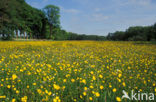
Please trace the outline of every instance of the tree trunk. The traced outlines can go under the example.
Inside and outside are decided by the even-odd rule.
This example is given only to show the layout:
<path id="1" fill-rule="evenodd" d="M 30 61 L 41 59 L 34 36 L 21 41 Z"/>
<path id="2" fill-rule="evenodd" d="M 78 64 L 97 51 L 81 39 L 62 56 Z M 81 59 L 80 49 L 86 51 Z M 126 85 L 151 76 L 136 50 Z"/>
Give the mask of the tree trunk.
<path id="1" fill-rule="evenodd" d="M 3 39 L 5 35 L 4 36 L 4 31 L 2 34 Z"/>
<path id="2" fill-rule="evenodd" d="M 31 31 L 29 34 L 29 35 L 30 40 L 32 36 L 31 35 Z"/>
<path id="3" fill-rule="evenodd" d="M 24 40 L 25 38 L 25 30 L 23 34 L 24 34 Z"/>
<path id="4" fill-rule="evenodd" d="M 52 25 L 50 25 L 50 38 L 52 35 Z"/>
<path id="5" fill-rule="evenodd" d="M 28 31 L 26 35 L 27 37 L 28 40 Z"/>
<path id="6" fill-rule="evenodd" d="M 18 38 L 18 30 L 16 30 L 16 38 Z"/>
<path id="7" fill-rule="evenodd" d="M 20 38 L 22 38 L 22 37 L 21 34 L 22 36 L 22 31 L 20 31 Z"/>
<path id="8" fill-rule="evenodd" d="M 41 38 L 46 38 L 46 19 L 42 19 L 42 24 L 41 35 L 42 33 Z"/>

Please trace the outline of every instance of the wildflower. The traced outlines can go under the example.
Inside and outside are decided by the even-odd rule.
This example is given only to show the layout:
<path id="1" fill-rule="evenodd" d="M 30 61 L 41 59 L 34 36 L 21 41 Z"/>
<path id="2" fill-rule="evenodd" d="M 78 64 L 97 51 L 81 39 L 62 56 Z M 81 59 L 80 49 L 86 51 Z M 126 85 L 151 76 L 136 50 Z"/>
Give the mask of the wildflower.
<path id="1" fill-rule="evenodd" d="M 100 87 L 101 90 L 104 88 L 101 84 Z"/>
<path id="2" fill-rule="evenodd" d="M 115 87 L 113 90 L 113 92 L 116 92 L 117 91 Z"/>
<path id="3" fill-rule="evenodd" d="M 96 80 L 96 77 L 94 75 L 92 79 L 95 80 Z"/>
<path id="4" fill-rule="evenodd" d="M 63 80 L 64 84 L 67 80 L 65 79 Z"/>
<path id="5" fill-rule="evenodd" d="M 52 96 L 52 92 L 48 92 L 49 97 L 51 94 Z"/>
<path id="6" fill-rule="evenodd" d="M 27 85 L 27 88 L 29 88 L 29 85 Z"/>
<path id="7" fill-rule="evenodd" d="M 7 89 L 8 87 L 10 90 L 11 86 L 12 85 L 7 85 Z"/>
<path id="8" fill-rule="evenodd" d="M 15 102 L 17 100 L 14 98 L 13 97 L 12 102 Z"/>
<path id="9" fill-rule="evenodd" d="M 36 86 L 36 83 L 33 83 L 34 86 Z"/>
<path id="10" fill-rule="evenodd" d="M 94 88 L 91 84 L 90 88 L 93 89 Z"/>
<path id="11" fill-rule="evenodd" d="M 16 89 L 16 93 L 19 94 L 19 91 L 17 90 Z"/>
<path id="12" fill-rule="evenodd" d="M 23 102 L 27 102 L 27 96 L 25 96 L 21 98 L 21 101 Z"/>
<path id="13" fill-rule="evenodd" d="M 37 89 L 37 91 L 40 95 L 42 92 L 42 90 L 41 89 Z"/>
<path id="14" fill-rule="evenodd" d="M 83 92 L 83 95 L 86 96 L 86 92 Z"/>
<path id="15" fill-rule="evenodd" d="M 89 97 L 89 100 L 92 101 L 94 99 L 91 97 Z"/>
<path id="16" fill-rule="evenodd" d="M 121 72 L 118 76 L 120 78 L 122 76 Z"/>
<path id="17" fill-rule="evenodd" d="M 124 81 L 122 84 L 125 88 L 126 85 Z"/>
<path id="18" fill-rule="evenodd" d="M 87 87 L 84 87 L 85 92 L 87 89 Z"/>
<path id="19" fill-rule="evenodd" d="M 95 93 L 96 97 L 99 97 L 100 96 L 99 92 L 97 92 Z"/>
<path id="20" fill-rule="evenodd" d="M 61 102 L 60 98 L 57 96 L 53 99 L 53 102 Z"/>
<path id="21" fill-rule="evenodd" d="M 86 80 L 84 79 L 83 78 L 82 83 L 86 84 Z"/>
<path id="22" fill-rule="evenodd" d="M 89 73 L 94 74 L 94 72 L 92 71 Z"/>
<path id="23" fill-rule="evenodd" d="M 60 86 L 55 84 L 53 85 L 54 89 L 59 90 L 60 88 Z"/>
<path id="24" fill-rule="evenodd" d="M 75 79 L 71 79 L 71 82 L 75 82 Z"/>
<path id="25" fill-rule="evenodd" d="M 112 85 L 109 85 L 109 88 L 112 88 Z"/>
<path id="26" fill-rule="evenodd" d="M 7 97 L 5 96 L 0 96 L 0 99 L 5 98 Z"/>
<path id="27" fill-rule="evenodd" d="M 101 78 L 102 80 L 103 77 L 100 73 L 99 78 Z"/>
<path id="28" fill-rule="evenodd" d="M 116 101 L 121 102 L 121 98 L 120 97 L 116 97 Z"/>
<path id="29" fill-rule="evenodd" d="M 12 75 L 12 80 L 15 80 L 17 77 L 17 75 L 15 74 Z"/>

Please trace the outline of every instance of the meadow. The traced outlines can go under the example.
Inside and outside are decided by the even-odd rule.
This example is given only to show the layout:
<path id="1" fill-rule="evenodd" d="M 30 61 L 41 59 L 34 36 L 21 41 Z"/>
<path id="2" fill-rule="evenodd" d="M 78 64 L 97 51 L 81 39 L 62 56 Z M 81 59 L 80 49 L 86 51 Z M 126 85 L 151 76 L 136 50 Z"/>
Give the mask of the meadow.
<path id="1" fill-rule="evenodd" d="M 138 44 L 134 42 L 122 42 L 100 41 L 34 41 L 7 41 L 5 42 L 0 42 L 0 102 L 66 102 L 117 102 L 115 101 L 129 102 L 129 99 L 122 99 L 123 90 L 130 94 L 132 89 L 136 93 L 140 92 L 153 93 L 156 95 L 156 44 Z"/>

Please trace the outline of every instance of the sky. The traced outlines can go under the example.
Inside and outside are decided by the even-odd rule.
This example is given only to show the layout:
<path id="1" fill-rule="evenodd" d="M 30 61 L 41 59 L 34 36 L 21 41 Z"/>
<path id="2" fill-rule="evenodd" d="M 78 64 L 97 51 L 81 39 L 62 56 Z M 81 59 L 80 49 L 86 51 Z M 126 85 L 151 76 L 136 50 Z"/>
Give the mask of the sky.
<path id="1" fill-rule="evenodd" d="M 63 29 L 69 32 L 73 32 L 81 34 L 86 34 L 93 35 L 91 34 L 97 35 L 101 35 L 105 36 L 106 35 L 110 32 L 121 31 L 125 31 L 128 27 L 133 26 L 147 26 L 156 23 L 156 0 L 24 0 L 33 7 L 40 9 L 42 9 L 47 5 L 51 4 L 60 7 L 60 11 L 61 19 L 60 17 L 61 25 L 62 29 Z"/>

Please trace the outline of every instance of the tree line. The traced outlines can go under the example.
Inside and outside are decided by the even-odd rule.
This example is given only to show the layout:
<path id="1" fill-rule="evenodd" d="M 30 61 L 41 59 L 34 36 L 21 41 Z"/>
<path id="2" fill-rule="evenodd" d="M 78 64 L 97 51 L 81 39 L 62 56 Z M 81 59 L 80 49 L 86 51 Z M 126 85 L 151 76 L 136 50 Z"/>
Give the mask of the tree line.
<path id="1" fill-rule="evenodd" d="M 29 5 L 24 1 L 26 0 L 0 0 L 0 37 L 5 40 L 6 39 L 18 38 L 22 38 L 43 39 L 64 40 L 98 40 L 103 39 L 99 36 L 95 35 L 79 35 L 75 33 L 67 32 L 65 30 L 61 29 L 60 22 L 60 8 L 54 5 L 48 5 L 41 10 L 36 8 L 34 8 Z"/>
<path id="2" fill-rule="evenodd" d="M 145 27 L 141 26 L 138 26 L 130 27 L 125 31 L 117 31 L 113 33 L 110 33 L 106 36 L 107 40 L 122 41 L 156 41 L 156 22 L 154 25 L 150 26 L 143 26 Z"/>
<path id="3" fill-rule="evenodd" d="M 9 39 L 14 37 L 33 38 L 41 39 L 44 38 L 44 39 L 47 38 L 47 39 L 52 37 L 52 28 L 53 26 L 53 29 L 60 29 L 59 24 L 60 24 L 59 19 L 59 9 L 57 6 L 51 5 L 46 6 L 43 10 L 41 10 L 34 8 L 29 5 L 23 0 L 0 0 L 0 33 L 2 38 L 5 39 Z M 49 30 L 47 29 L 51 29 L 50 30 L 49 32 L 45 32 Z"/>

